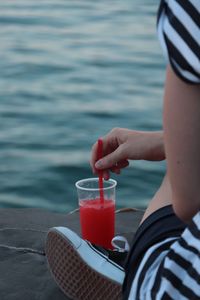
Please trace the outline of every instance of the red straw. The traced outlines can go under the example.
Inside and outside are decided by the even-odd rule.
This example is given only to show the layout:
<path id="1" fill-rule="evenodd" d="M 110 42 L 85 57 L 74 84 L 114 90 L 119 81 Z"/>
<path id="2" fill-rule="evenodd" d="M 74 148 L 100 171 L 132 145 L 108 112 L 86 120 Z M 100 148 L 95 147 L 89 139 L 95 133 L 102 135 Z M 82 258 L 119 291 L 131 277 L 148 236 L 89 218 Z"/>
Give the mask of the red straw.
<path id="1" fill-rule="evenodd" d="M 103 183 L 103 172 L 102 170 L 98 170 L 99 183 L 100 199 L 101 204 L 105 203 L 104 202 L 104 198 Z M 101 159 L 103 156 L 103 143 L 102 139 L 98 139 L 97 155 L 97 160 Z"/>

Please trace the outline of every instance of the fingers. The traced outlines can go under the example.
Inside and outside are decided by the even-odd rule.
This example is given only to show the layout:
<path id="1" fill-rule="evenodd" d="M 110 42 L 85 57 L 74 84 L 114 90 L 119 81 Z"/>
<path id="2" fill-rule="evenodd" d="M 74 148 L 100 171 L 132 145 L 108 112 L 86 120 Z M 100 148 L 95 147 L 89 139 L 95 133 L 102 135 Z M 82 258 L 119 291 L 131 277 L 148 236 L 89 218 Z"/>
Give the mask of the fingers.
<path id="1" fill-rule="evenodd" d="M 92 146 L 91 155 L 90 165 L 94 174 L 98 174 L 98 170 L 95 166 L 95 164 L 97 160 L 97 156 L 98 156 L 97 154 L 98 142 L 97 142 Z M 109 170 L 105 169 L 103 171 L 103 177 L 106 181 L 107 180 L 110 178 L 110 174 Z"/>
<path id="2" fill-rule="evenodd" d="M 96 170 L 95 164 L 97 160 L 97 150 L 98 144 L 97 142 L 92 146 L 91 155 L 90 165 L 94 174 L 98 173 L 97 172 L 97 168 Z"/>
<path id="3" fill-rule="evenodd" d="M 121 161 L 117 164 L 111 168 L 109 169 L 103 170 L 103 177 L 106 181 L 107 180 L 110 178 L 110 171 L 118 175 L 121 173 L 121 169 L 126 168 L 129 164 L 130 163 L 126 160 L 122 160 L 124 161 Z"/>
<path id="4" fill-rule="evenodd" d="M 114 167 L 120 162 L 124 160 L 125 160 L 123 152 L 123 145 L 120 145 L 116 150 L 108 154 L 101 159 L 96 162 L 94 167 L 97 169 L 103 170 L 104 169 L 112 169 L 110 168 Z"/>
<path id="5" fill-rule="evenodd" d="M 110 170 L 114 173 L 119 174 L 121 173 L 121 169 L 126 168 L 129 164 L 128 160 L 124 160 L 122 161 L 121 161 L 114 166 L 115 167 L 110 168 Z"/>
<path id="6" fill-rule="evenodd" d="M 109 180 L 110 176 L 110 174 L 108 170 L 104 170 L 103 173 L 103 177 L 105 180 Z"/>
<path id="7" fill-rule="evenodd" d="M 126 151 L 123 143 L 119 145 L 119 141 L 117 137 L 121 135 L 120 134 L 119 130 L 121 129 L 115 129 L 113 130 L 112 130 L 106 135 L 102 138 L 101 138 L 103 142 L 103 157 L 100 159 L 98 159 L 98 142 L 97 142 L 92 146 L 90 163 L 93 173 L 96 174 L 98 173 L 98 170 L 102 170 L 104 179 L 109 179 L 109 171 L 119 174 L 121 169 L 128 166 L 128 161 L 125 156 L 125 151 Z"/>
<path id="8" fill-rule="evenodd" d="M 107 135 L 101 138 L 101 139 L 103 142 L 103 155 L 104 157 L 115 150 L 118 146 L 119 145 L 114 145 L 113 147 L 113 138 L 111 133 L 108 133 Z M 90 163 L 93 173 L 95 174 L 97 173 L 97 169 L 101 169 L 94 164 L 98 161 L 98 141 L 92 146 L 91 155 Z M 102 170 L 106 168 L 101 168 Z"/>
<path id="9" fill-rule="evenodd" d="M 121 169 L 127 167 L 129 165 L 129 161 L 125 159 L 126 160 L 123 160 L 118 163 L 117 162 L 117 166 Z"/>

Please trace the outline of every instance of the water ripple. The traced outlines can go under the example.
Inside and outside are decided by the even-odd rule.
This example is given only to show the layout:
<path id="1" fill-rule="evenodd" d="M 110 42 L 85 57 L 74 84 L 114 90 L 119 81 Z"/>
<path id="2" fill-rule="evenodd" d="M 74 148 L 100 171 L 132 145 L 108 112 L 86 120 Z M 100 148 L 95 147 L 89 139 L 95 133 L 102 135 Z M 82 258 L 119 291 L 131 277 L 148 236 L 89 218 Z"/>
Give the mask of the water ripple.
<path id="1" fill-rule="evenodd" d="M 93 176 L 89 164 L 91 146 L 99 136 L 104 136 L 112 127 L 127 127 L 145 130 L 159 130 L 162 126 L 162 90 L 164 78 L 164 63 L 156 36 L 156 13 L 158 2 L 154 0 L 113 0 L 105 1 L 77 0 L 73 1 L 57 0 L 34 1 L 30 0 L 0 1 L 0 128 L 0 190 L 2 207 L 41 207 L 58 211 L 69 211 L 77 206 L 77 197 L 74 182 L 81 178 Z M 128 169 L 123 171 L 121 177 L 113 176 L 118 180 L 117 197 L 117 205 L 144 207 L 159 185 L 166 165 L 143 162 L 135 163 Z"/>

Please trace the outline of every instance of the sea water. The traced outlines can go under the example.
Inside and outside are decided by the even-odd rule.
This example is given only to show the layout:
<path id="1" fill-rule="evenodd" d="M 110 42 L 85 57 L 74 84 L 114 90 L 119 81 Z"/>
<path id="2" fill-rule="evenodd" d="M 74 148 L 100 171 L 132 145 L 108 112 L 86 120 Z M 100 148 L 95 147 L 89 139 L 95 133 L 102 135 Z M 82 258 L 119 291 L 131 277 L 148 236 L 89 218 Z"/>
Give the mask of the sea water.
<path id="1" fill-rule="evenodd" d="M 89 164 L 91 147 L 94 142 L 114 127 L 125 127 L 140 130 L 160 130 L 162 126 L 162 102 L 165 64 L 156 35 L 156 15 L 159 1 L 153 0 L 100 0 L 47 0 L 43 1 L 35 0 L 1 0 L 0 5 L 0 207 L 37 207 L 57 211 L 69 211 L 77 207 L 77 198 L 74 184 L 77 180 L 93 176 Z M 161 182 L 165 169 L 165 163 L 155 162 L 135 161 L 119 176 L 111 176 L 118 181 L 116 200 L 117 207 L 137 207 L 144 208 Z"/>

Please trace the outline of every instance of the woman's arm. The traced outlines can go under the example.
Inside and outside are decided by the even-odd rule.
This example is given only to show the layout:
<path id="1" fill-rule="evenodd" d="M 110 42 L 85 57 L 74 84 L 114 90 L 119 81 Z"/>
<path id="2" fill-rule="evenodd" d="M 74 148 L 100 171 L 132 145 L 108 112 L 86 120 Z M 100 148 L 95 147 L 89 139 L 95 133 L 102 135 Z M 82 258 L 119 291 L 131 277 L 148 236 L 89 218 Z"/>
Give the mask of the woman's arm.
<path id="1" fill-rule="evenodd" d="M 175 213 L 184 221 L 188 222 L 199 209 L 200 211 L 200 85 L 190 85 L 185 83 L 176 76 L 170 66 L 168 66 L 167 73 L 164 100 L 164 111 L 163 115 L 164 135 L 165 150 L 167 162 L 168 173 L 172 189 L 172 200 Z"/>
<path id="2" fill-rule="evenodd" d="M 165 159 L 165 155 L 163 139 L 163 131 L 150 132 L 131 130 L 123 128 L 114 128 L 106 135 L 102 137 L 103 143 L 103 158 L 97 162 L 98 157 L 97 152 L 97 142 L 93 145 L 92 149 L 91 158 L 91 166 L 95 174 L 99 170 L 103 170 L 105 179 L 109 179 L 109 172 L 111 171 L 120 174 L 120 170 L 128 166 L 129 165 L 128 160 L 144 160 L 159 161 Z"/>

